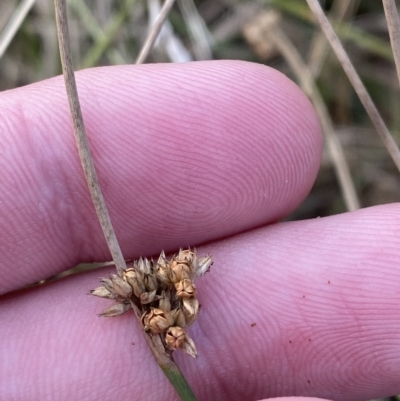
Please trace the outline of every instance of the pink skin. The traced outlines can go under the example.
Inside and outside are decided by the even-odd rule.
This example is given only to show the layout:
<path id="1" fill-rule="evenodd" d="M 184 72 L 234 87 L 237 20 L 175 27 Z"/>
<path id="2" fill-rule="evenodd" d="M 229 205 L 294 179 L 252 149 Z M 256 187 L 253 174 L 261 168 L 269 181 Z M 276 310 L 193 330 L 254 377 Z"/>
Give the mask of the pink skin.
<path id="1" fill-rule="evenodd" d="M 84 71 L 78 74 L 78 85 L 93 153 L 113 221 L 126 258 L 208 242 L 208 246 L 198 246 L 199 254 L 212 253 L 216 261 L 210 273 L 197 283 L 202 310 L 199 320 L 190 330 L 200 355 L 197 361 L 179 353 L 175 356 L 200 400 L 252 400 L 280 396 L 322 397 L 338 400 L 366 400 L 400 392 L 399 356 L 400 352 L 399 306 L 400 208 L 392 204 L 323 219 L 270 225 L 292 211 L 306 196 L 318 172 L 321 150 L 321 137 L 316 117 L 307 99 L 292 82 L 272 69 L 246 62 L 218 62 L 109 68 Z M 63 279 L 41 287 L 3 295 L 0 305 L 0 379 L 0 400 L 18 400 L 177 400 L 172 389 L 153 359 L 131 313 L 112 320 L 95 316 L 110 302 L 85 295 L 110 268 Z M 110 259 L 82 175 L 71 131 L 71 124 L 61 78 L 0 94 L 0 143 L 3 177 L 0 181 L 0 246 L 2 255 L 0 292 L 4 293 L 66 269 L 80 261 Z"/>

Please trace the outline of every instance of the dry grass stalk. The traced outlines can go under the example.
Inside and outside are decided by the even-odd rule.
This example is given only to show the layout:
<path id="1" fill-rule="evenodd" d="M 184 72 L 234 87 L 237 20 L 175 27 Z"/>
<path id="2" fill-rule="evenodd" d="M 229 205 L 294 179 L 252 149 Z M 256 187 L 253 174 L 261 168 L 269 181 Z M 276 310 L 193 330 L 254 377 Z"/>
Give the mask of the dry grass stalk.
<path id="1" fill-rule="evenodd" d="M 188 62 L 194 59 L 180 37 L 175 31 L 169 20 L 165 20 L 158 36 L 153 46 L 152 50 L 156 50 L 155 56 L 157 59 L 166 56 L 169 61 L 173 63 L 177 63 Z M 148 26 L 151 27 L 157 19 L 161 10 L 160 0 L 147 0 L 148 20 Z"/>
<path id="2" fill-rule="evenodd" d="M 65 0 L 55 0 L 55 4 L 57 28 L 62 66 L 74 129 L 74 133 L 82 166 L 89 190 L 105 237 L 118 272 L 123 272 L 126 268 L 126 264 L 112 225 L 105 201 L 102 193 L 93 161 L 83 119 L 77 90 L 75 77 L 72 62 L 69 41 L 69 37 L 66 6 Z"/>
<path id="3" fill-rule="evenodd" d="M 291 41 L 279 27 L 278 22 L 278 18 L 270 18 L 274 23 L 266 27 L 265 33 L 271 41 L 278 49 L 286 60 L 297 77 L 300 85 L 304 91 L 311 100 L 320 119 L 323 131 L 326 138 L 328 150 L 331 157 L 347 209 L 350 211 L 356 210 L 360 208 L 360 204 L 347 161 L 345 157 L 343 148 L 339 140 L 335 134 L 333 125 L 325 104 L 319 91 L 315 84 L 311 71 L 301 57 L 298 51 Z"/>
<path id="4" fill-rule="evenodd" d="M 174 4 L 175 0 L 165 0 L 159 15 L 153 26 L 151 28 L 143 46 L 136 60 L 135 64 L 142 64 L 145 60 L 150 52 L 154 44 L 169 13 L 171 9 Z"/>
<path id="5" fill-rule="evenodd" d="M 365 88 L 355 69 L 335 32 L 317 0 L 307 0 L 308 4 L 330 44 L 359 98 L 393 160 L 400 172 L 400 152 L 398 147 L 391 135 L 371 98 Z"/>
<path id="6" fill-rule="evenodd" d="M 388 27 L 389 34 L 397 72 L 398 79 L 400 84 L 400 21 L 396 6 L 396 2 L 393 0 L 383 0 L 383 4 Z"/>
<path id="7" fill-rule="evenodd" d="M 309 58 L 308 65 L 315 80 L 319 75 L 322 67 L 327 56 L 329 51 L 329 47 L 327 47 L 327 41 L 322 32 L 318 32 L 313 39 L 312 43 L 310 47 Z M 336 21 L 340 21 L 345 18 L 351 9 L 354 8 L 354 0 L 337 0 L 333 3 L 330 15 Z"/>

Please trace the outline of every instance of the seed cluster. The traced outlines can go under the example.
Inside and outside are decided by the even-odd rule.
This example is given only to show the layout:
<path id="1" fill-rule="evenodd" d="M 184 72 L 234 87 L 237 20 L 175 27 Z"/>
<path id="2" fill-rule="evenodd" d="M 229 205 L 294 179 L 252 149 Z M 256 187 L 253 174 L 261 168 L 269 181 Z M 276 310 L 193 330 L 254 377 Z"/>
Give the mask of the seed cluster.
<path id="1" fill-rule="evenodd" d="M 90 292 L 92 295 L 115 300 L 115 304 L 105 310 L 100 316 L 111 317 L 120 315 L 131 309 L 134 304 L 141 312 L 141 323 L 145 331 L 155 335 L 159 334 L 166 350 L 171 352 L 179 348 L 193 357 L 197 356 L 195 344 L 186 331 L 186 327 L 192 324 L 197 319 L 200 307 L 196 294 L 196 287 L 193 281 L 208 271 L 212 263 L 211 256 L 198 258 L 196 250 L 181 250 L 168 261 L 163 251 L 156 262 L 143 258 L 132 262 L 128 268 L 119 275 L 114 273 L 108 278 L 101 278 L 101 286 Z"/>

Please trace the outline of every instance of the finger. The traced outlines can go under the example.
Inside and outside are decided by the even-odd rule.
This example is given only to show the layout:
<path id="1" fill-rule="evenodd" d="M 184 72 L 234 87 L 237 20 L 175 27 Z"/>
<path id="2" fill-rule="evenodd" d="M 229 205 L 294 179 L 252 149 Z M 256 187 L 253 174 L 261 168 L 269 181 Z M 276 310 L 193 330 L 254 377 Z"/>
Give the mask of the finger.
<path id="1" fill-rule="evenodd" d="M 321 138 L 315 115 L 308 101 L 294 84 L 278 72 L 262 66 L 240 62 L 207 62 L 178 65 L 130 66 L 83 71 L 77 74 L 80 98 L 96 165 L 111 217 L 126 258 L 197 244 L 279 219 L 294 209 L 309 191 L 318 169 L 321 149 Z M 68 107 L 62 77 L 50 80 L 1 95 L 0 100 L 3 149 L 6 157 L 1 158 L 5 174 L 0 183 L 2 197 L 0 241 L 1 253 L 6 259 L 0 269 L 5 278 L 0 284 L 0 293 L 51 275 L 82 261 L 110 260 L 109 253 L 84 181 L 73 137 Z"/>
<path id="2" fill-rule="evenodd" d="M 210 272 L 197 283 L 202 308 L 199 319 L 189 331 L 197 346 L 199 358 L 194 360 L 177 352 L 176 358 L 199 399 L 238 400 L 252 400 L 278 396 L 302 396 L 327 398 L 337 400 L 364 400 L 400 393 L 399 369 L 400 341 L 398 305 L 400 301 L 398 260 L 400 255 L 400 207 L 391 205 L 372 208 L 328 218 L 275 225 L 245 233 L 200 249 L 200 253 L 212 252 L 215 262 Z M 173 391 L 154 361 L 132 313 L 113 319 L 98 318 L 94 315 L 110 305 L 105 300 L 85 297 L 84 293 L 95 286 L 99 272 L 92 272 L 47 285 L 37 290 L 9 296 L 1 303 L 0 319 L 8 324 L 1 327 L 3 344 L 0 360 L 4 361 L 0 373 L 4 384 L 0 399 L 6 399 L 13 390 L 15 399 L 21 399 L 24 392 L 30 391 L 30 400 L 63 399 L 93 400 L 107 397 L 110 401 L 131 398 L 143 400 L 176 400 Z"/>

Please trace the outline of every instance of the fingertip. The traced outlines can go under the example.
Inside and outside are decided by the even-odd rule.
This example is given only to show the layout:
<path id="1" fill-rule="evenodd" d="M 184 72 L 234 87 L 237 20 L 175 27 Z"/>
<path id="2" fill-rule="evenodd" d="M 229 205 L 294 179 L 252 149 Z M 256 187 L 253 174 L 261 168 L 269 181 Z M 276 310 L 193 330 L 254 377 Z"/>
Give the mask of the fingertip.
<path id="1" fill-rule="evenodd" d="M 76 74 L 85 123 L 102 188 L 124 256 L 134 257 L 206 242 L 278 220 L 292 211 L 309 192 L 318 170 L 321 153 L 321 136 L 316 116 L 308 100 L 295 84 L 279 72 L 261 65 L 235 61 L 214 61 L 197 63 L 107 67 L 81 71 Z M 2 138 L 6 142 L 5 175 L 0 185 L 0 192 L 4 195 L 0 218 L 5 224 L 0 236 L 0 244 L 4 244 L 5 266 L 12 264 L 14 268 L 0 292 L 52 275 L 81 261 L 106 260 L 110 257 L 91 202 L 77 153 L 63 80 L 58 77 L 53 79 L 3 94 L 0 98 L 1 108 L 6 110 L 2 124 L 5 134 Z"/>

